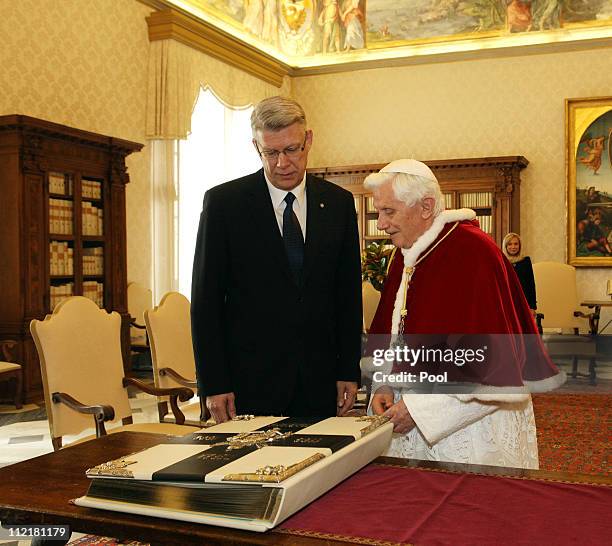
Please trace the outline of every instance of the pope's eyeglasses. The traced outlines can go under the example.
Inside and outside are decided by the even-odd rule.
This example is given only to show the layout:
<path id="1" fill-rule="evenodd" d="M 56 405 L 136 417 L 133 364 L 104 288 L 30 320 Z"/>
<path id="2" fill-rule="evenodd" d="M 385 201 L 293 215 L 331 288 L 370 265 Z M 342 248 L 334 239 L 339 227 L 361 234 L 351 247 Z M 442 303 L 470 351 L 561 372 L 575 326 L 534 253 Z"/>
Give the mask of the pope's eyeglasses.
<path id="1" fill-rule="evenodd" d="M 307 133 L 305 133 L 304 142 L 300 145 L 293 145 L 285 148 L 281 150 L 260 149 L 258 144 L 255 140 L 255 145 L 258 152 L 260 156 L 271 162 L 277 162 L 280 155 L 283 154 L 288 158 L 293 158 L 297 157 L 300 153 L 304 151 L 307 138 Z"/>

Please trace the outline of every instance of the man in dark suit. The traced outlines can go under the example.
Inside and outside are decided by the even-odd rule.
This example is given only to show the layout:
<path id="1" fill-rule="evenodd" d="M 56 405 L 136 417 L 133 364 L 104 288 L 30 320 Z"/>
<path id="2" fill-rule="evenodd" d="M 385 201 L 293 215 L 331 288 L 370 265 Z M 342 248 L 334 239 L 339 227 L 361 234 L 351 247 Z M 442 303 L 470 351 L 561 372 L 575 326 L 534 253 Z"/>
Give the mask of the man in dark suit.
<path id="1" fill-rule="evenodd" d="M 199 391 L 216 422 L 223 422 L 239 414 L 306 416 L 324 417 L 345 414 L 353 405 L 359 380 L 360 336 L 362 324 L 360 256 L 353 195 L 338 186 L 306 174 L 307 159 L 314 135 L 307 127 L 304 111 L 294 100 L 274 96 L 258 103 L 251 116 L 253 143 L 262 161 L 263 169 L 250 175 L 222 184 L 207 191 L 204 199 L 195 252 L 192 288 L 192 330 Z"/>

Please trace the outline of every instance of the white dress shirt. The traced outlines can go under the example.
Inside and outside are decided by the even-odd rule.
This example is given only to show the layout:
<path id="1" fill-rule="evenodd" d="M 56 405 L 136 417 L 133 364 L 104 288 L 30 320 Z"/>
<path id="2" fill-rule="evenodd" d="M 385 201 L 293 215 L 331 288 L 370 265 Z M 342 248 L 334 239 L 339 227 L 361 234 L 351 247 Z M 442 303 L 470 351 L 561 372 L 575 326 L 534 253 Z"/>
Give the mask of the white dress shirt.
<path id="1" fill-rule="evenodd" d="M 296 198 L 293 203 L 293 210 L 296 215 L 300 225 L 304 239 L 306 239 L 307 198 L 306 195 L 306 175 L 305 173 L 302 182 L 291 191 Z M 283 231 L 283 214 L 286 207 L 285 196 L 290 192 L 275 187 L 269 181 L 264 174 L 272 202 L 273 207 L 281 235 Z"/>

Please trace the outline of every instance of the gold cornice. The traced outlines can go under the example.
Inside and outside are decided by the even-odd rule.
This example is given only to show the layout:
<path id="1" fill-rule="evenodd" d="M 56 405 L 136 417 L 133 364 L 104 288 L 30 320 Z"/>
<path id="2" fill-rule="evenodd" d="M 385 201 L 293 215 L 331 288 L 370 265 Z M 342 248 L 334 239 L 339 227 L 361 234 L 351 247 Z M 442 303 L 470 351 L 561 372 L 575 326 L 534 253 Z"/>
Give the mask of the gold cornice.
<path id="1" fill-rule="evenodd" d="M 174 9 L 166 9 L 152 13 L 146 18 L 148 26 L 149 41 L 172 39 L 196 49 L 240 69 L 277 87 L 282 87 L 283 77 L 291 73 L 291 68 L 283 63 L 215 27 L 207 22 L 195 19 Z"/>

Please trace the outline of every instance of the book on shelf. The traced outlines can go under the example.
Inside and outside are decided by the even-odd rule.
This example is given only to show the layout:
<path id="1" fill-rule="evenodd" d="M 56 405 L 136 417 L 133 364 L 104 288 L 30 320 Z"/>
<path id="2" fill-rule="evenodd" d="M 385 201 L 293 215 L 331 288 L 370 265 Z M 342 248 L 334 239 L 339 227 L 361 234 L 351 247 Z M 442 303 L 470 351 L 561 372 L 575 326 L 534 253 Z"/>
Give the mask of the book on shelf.
<path id="1" fill-rule="evenodd" d="M 68 196 L 72 196 L 72 177 L 68 175 L 68 176 L 62 173 L 49 172 L 48 177 L 48 184 L 49 192 L 55 194 L 59 194 Z"/>
<path id="2" fill-rule="evenodd" d="M 101 199 L 101 189 L 102 185 L 99 181 L 87 179 L 83 178 L 81 182 L 81 194 L 83 198 L 96 199 Z"/>
<path id="3" fill-rule="evenodd" d="M 83 249 L 82 253 L 83 255 L 82 261 L 83 269 L 83 275 L 104 275 L 103 258 L 103 247 L 88 247 Z"/>
<path id="4" fill-rule="evenodd" d="M 443 196 L 446 210 L 447 209 L 452 209 L 453 207 L 453 194 L 451 193 L 443 193 Z"/>
<path id="5" fill-rule="evenodd" d="M 63 300 L 73 295 L 74 291 L 74 283 L 71 282 L 58 285 L 54 285 L 50 286 L 50 309 L 51 311 Z"/>
<path id="6" fill-rule="evenodd" d="M 83 296 L 93 301 L 101 308 L 103 307 L 103 284 L 96 281 L 83 281 Z"/>
<path id="7" fill-rule="evenodd" d="M 371 237 L 387 238 L 390 236 L 383 230 L 379 230 L 377 227 L 377 219 L 368 219 L 366 229 L 366 236 Z"/>
<path id="8" fill-rule="evenodd" d="M 86 495 L 75 500 L 76 505 L 263 532 L 275 526 L 370 462 L 386 450 L 390 442 L 393 426 L 385 417 L 334 417 L 322 420 L 248 416 L 243 420 L 234 420 L 197 431 L 116 460 L 104 462 L 86 472 L 92 482 Z"/>
<path id="9" fill-rule="evenodd" d="M 492 205 L 492 192 L 471 192 L 469 193 L 461 193 L 460 198 L 461 206 L 469 208 L 490 208 Z"/>
<path id="10" fill-rule="evenodd" d="M 83 201 L 82 204 L 82 231 L 83 235 L 98 236 L 103 234 L 103 210 L 94 206 L 91 202 Z"/>
<path id="11" fill-rule="evenodd" d="M 53 234 L 73 234 L 73 216 L 72 201 L 61 199 L 49 198 L 49 231 Z"/>
<path id="12" fill-rule="evenodd" d="M 492 216 L 488 215 L 477 215 L 476 218 L 478 220 L 481 230 L 488 234 L 492 234 Z"/>
<path id="13" fill-rule="evenodd" d="M 50 246 L 50 253 L 49 257 L 50 267 L 50 275 L 74 275 L 73 260 L 73 249 L 69 247 L 68 242 L 55 241 L 51 241 Z"/>

